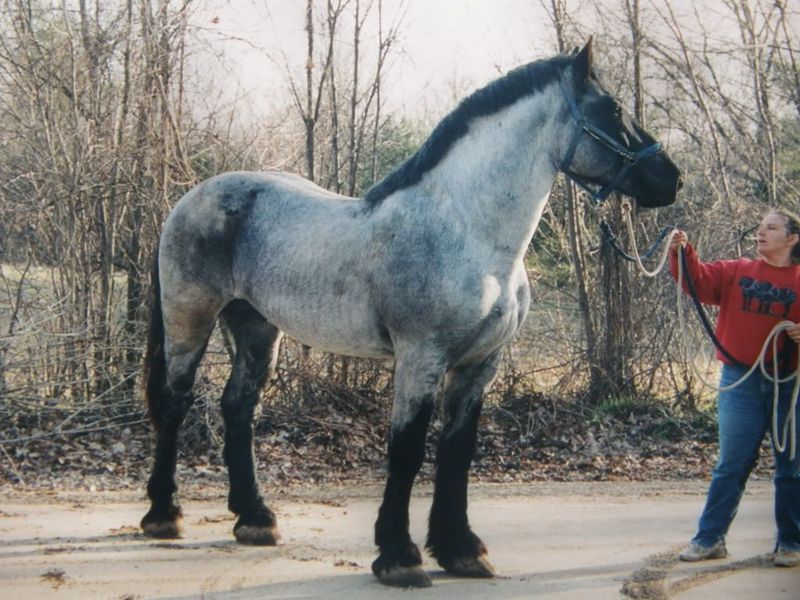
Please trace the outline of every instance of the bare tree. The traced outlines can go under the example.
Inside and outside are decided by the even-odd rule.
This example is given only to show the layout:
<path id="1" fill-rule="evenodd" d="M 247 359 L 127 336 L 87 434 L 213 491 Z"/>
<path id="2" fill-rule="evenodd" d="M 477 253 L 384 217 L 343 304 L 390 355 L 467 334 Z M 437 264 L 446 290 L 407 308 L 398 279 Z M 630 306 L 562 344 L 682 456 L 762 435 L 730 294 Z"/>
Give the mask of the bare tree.
<path id="1" fill-rule="evenodd" d="M 306 176 L 312 181 L 316 180 L 316 130 L 322 104 L 326 82 L 329 76 L 333 53 L 335 36 L 331 34 L 330 27 L 335 30 L 336 20 L 332 17 L 338 13 L 329 2 L 329 13 L 326 51 L 322 57 L 322 65 L 316 82 L 314 76 L 318 57 L 315 48 L 315 33 L 314 0 L 307 0 L 305 18 L 306 46 L 307 50 L 305 68 L 305 95 L 301 96 L 293 76 L 289 72 L 289 81 L 295 104 L 305 126 L 305 142 Z"/>
<path id="2" fill-rule="evenodd" d="M 589 298 L 589 274 L 586 261 L 587 253 L 587 245 L 584 233 L 585 228 L 583 206 L 575 185 L 567 180 L 565 188 L 568 226 L 567 230 L 569 243 L 570 260 L 575 272 L 576 291 L 585 341 L 590 381 L 598 381 L 601 375 L 600 367 L 594 358 L 598 349 L 598 339 L 596 330 L 595 319 Z M 575 29 L 575 24 L 570 18 L 566 0 L 550 0 L 549 7 L 543 5 L 554 25 L 558 52 L 567 53 L 577 40 L 567 32 L 568 28 Z"/>
<path id="3" fill-rule="evenodd" d="M 417 117 L 389 114 L 385 81 L 397 49 L 405 9 L 376 0 L 306 0 L 304 21 L 298 19 L 297 32 L 305 44 L 304 63 L 287 67 L 288 100 L 262 126 L 269 136 L 235 134 L 242 122 L 232 110 L 201 116 L 191 103 L 201 94 L 190 70 L 200 34 L 191 25 L 191 0 L 125 0 L 45 4 L 32 0 L 0 0 L 0 259 L 0 394 L 28 406 L 51 408 L 63 424 L 97 409 L 107 418 L 141 414 L 132 394 L 147 313 L 148 277 L 160 225 L 171 205 L 194 182 L 224 170 L 276 164 L 303 171 L 323 185 L 355 196 L 413 152 L 424 137 Z M 726 27 L 711 32 L 700 3 L 683 15 L 667 0 L 596 1 L 535 0 L 554 25 L 555 45 L 562 53 L 583 42 L 590 23 L 606 81 L 628 104 L 636 117 L 669 144 L 669 150 L 683 168 L 686 182 L 681 204 L 637 217 L 637 234 L 646 241 L 660 221 L 689 227 L 706 257 L 721 257 L 747 251 L 747 230 L 758 212 L 770 202 L 800 208 L 800 173 L 797 168 L 800 105 L 796 6 L 784 0 L 725 0 L 714 7 Z M 559 335 L 565 352 L 548 354 L 544 365 L 562 393 L 585 393 L 595 403 L 611 395 L 649 393 L 664 385 L 678 398 L 696 394 L 685 364 L 669 350 L 674 330 L 672 280 L 643 281 L 601 247 L 596 224 L 601 216 L 611 220 L 624 242 L 619 208 L 612 201 L 602 214 L 590 209 L 571 186 L 558 184 L 542 224 L 553 236 L 535 236 L 532 260 L 540 294 L 553 302 L 545 335 Z M 281 384 L 292 393 L 320 390 L 314 378 L 328 370 L 343 387 L 386 386 L 387 372 L 371 364 L 324 359 L 311 363 L 302 388 L 292 361 Z M 517 369 L 508 377 L 509 386 L 540 384 L 532 375 L 527 381 Z M 536 350 L 520 345 L 516 359 L 524 363 Z"/>
<path id="4" fill-rule="evenodd" d="M 0 105 L 12 143 L 0 149 L 0 176 L 4 216 L 15 216 L 6 234 L 16 248 L 15 255 L 49 272 L 49 286 L 42 303 L 52 303 L 54 315 L 29 335 L 25 343 L 40 344 L 40 351 L 30 366 L 30 372 L 40 369 L 39 381 L 47 381 L 49 396 L 91 400 L 131 391 L 139 360 L 148 256 L 152 250 L 160 221 L 176 191 L 193 181 L 173 93 L 179 48 L 186 34 L 189 2 L 160 1 L 155 8 L 150 2 L 133 0 L 103 4 L 80 1 L 75 8 L 45 8 L 20 0 L 5 0 L 1 10 L 12 17 L 0 33 L 0 69 L 3 73 Z M 36 317 L 18 312 L 19 319 Z M 32 285 L 33 277 L 19 285 Z"/>

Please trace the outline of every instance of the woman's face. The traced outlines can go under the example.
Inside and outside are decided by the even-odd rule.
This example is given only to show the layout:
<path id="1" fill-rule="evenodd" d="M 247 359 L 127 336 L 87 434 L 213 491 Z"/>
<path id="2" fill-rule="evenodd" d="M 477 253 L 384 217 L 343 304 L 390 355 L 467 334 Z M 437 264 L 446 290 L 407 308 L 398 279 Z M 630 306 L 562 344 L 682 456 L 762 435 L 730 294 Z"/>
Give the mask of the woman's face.
<path id="1" fill-rule="evenodd" d="M 769 213 L 763 219 L 758 227 L 756 237 L 758 253 L 768 258 L 790 257 L 792 248 L 800 240 L 800 236 L 796 234 L 789 234 L 786 224 L 786 217 L 777 213 Z"/>

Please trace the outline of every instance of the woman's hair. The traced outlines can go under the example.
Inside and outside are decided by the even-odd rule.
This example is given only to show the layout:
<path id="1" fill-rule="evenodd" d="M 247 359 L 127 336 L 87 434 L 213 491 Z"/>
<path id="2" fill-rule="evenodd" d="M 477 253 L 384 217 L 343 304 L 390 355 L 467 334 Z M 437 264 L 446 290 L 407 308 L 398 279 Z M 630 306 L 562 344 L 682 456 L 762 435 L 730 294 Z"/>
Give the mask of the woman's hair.
<path id="1" fill-rule="evenodd" d="M 773 209 L 767 214 L 776 214 L 781 216 L 785 219 L 787 232 L 788 235 L 795 234 L 800 238 L 800 217 L 793 213 L 784 209 Z M 800 239 L 792 248 L 790 257 L 793 264 L 800 264 Z"/>

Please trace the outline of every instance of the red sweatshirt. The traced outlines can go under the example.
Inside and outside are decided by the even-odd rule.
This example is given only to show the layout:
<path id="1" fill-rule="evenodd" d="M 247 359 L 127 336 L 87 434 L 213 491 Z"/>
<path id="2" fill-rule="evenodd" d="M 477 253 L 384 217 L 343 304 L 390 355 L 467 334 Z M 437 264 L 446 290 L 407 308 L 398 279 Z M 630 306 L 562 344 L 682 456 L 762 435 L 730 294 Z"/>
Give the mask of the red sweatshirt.
<path id="1" fill-rule="evenodd" d="M 734 260 L 724 260 L 702 263 L 691 245 L 687 244 L 685 249 L 689 273 L 701 303 L 720 306 L 716 329 L 716 335 L 724 348 L 741 363 L 751 365 L 755 362 L 766 338 L 773 327 L 782 320 L 800 322 L 800 265 L 775 267 L 762 260 L 742 258 Z M 677 278 L 677 253 L 671 253 L 670 266 L 673 276 Z M 791 342 L 784 333 L 780 338 L 779 348 L 783 348 L 783 344 Z M 724 362 L 730 362 L 718 350 L 717 358 Z M 683 281 L 683 289 L 688 292 L 687 282 Z M 771 350 L 766 356 L 771 359 Z M 792 365 L 781 365 L 785 368 Z"/>

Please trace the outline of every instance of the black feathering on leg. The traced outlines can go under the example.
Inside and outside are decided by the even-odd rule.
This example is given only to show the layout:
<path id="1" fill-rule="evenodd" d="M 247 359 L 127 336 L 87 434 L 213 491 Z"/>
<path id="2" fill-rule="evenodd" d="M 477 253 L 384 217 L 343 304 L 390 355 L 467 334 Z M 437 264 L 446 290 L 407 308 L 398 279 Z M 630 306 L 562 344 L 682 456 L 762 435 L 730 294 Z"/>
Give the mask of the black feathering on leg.
<path id="1" fill-rule="evenodd" d="M 233 367 L 221 400 L 225 426 L 224 458 L 228 468 L 230 487 L 228 502 L 229 509 L 239 517 L 234 527 L 234 535 L 239 543 L 255 545 L 275 545 L 280 541 L 275 515 L 266 505 L 260 492 L 256 476 L 253 442 L 253 421 L 261 390 L 271 375 L 281 337 L 280 331 L 263 318 L 249 303 L 240 300 L 231 302 L 222 313 L 222 320 L 233 335 L 236 349 Z"/>
<path id="2" fill-rule="evenodd" d="M 494 576 L 494 570 L 487 558 L 487 550 L 483 543 L 470 527 L 467 514 L 469 469 L 475 452 L 483 394 L 493 380 L 499 359 L 496 354 L 481 364 L 459 370 L 452 373 L 444 394 L 445 426 L 441 436 L 437 452 L 437 467 L 433 502 L 429 519 L 429 530 L 426 546 L 430 553 L 448 573 L 461 576 L 486 578 Z"/>
<path id="3" fill-rule="evenodd" d="M 192 396 L 188 393 L 179 398 L 172 394 L 163 404 L 169 408 L 162 411 L 154 421 L 157 425 L 155 457 L 153 471 L 148 481 L 147 490 L 151 503 L 149 511 L 142 519 L 140 525 L 146 536 L 162 539 L 180 538 L 183 532 L 182 523 L 182 513 L 177 497 L 177 485 L 175 479 L 178 430 L 192 402 Z M 165 395 L 170 393 L 165 390 Z"/>
<path id="4" fill-rule="evenodd" d="M 419 412 L 401 429 L 396 429 L 391 432 L 389 444 L 389 473 L 383 501 L 375 527 L 375 541 L 380 553 L 372 565 L 373 573 L 386 585 L 405 587 L 426 587 L 431 585 L 429 577 L 421 568 L 422 556 L 410 537 L 408 514 L 411 491 L 415 477 L 424 459 L 424 441 L 433 406 L 433 396 L 419 403 Z"/>
<path id="5" fill-rule="evenodd" d="M 469 424 L 458 431 L 452 431 L 444 435 L 439 446 L 434 498 L 429 520 L 429 531 L 426 546 L 431 554 L 445 570 L 454 574 L 477 577 L 491 577 L 493 572 L 485 559 L 481 560 L 487 553 L 486 548 L 481 540 L 472 531 L 469 525 L 467 514 L 468 469 L 474 452 L 478 418 L 476 414 Z"/>

